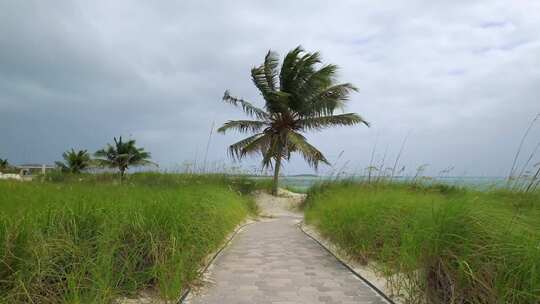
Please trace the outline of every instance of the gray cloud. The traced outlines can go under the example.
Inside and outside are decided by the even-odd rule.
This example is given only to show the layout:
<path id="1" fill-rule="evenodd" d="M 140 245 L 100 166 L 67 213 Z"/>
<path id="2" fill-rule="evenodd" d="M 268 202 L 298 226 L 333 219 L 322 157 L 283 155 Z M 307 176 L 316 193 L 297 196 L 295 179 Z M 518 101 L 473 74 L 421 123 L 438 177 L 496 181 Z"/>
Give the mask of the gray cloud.
<path id="1" fill-rule="evenodd" d="M 372 128 L 334 129 L 308 137 L 334 160 L 343 152 L 340 162 L 348 161 L 348 170 L 361 169 L 368 164 L 373 146 L 377 141 L 379 159 L 387 152 L 387 159 L 393 159 L 406 133 L 410 134 L 402 161 L 411 169 L 423 163 L 430 163 L 431 173 L 455 165 L 455 174 L 484 175 L 504 175 L 507 171 L 524 129 L 540 108 L 540 20 L 536 17 L 540 4 L 534 1 L 434 1 L 381 2 L 376 5 L 366 1 L 292 1 L 260 2 L 247 0 L 214 2 L 186 1 L 56 1 L 52 4 L 39 1 L 3 1 L 0 5 L 0 156 L 16 162 L 53 162 L 65 150 L 72 147 L 96 150 L 117 135 L 131 136 L 152 152 L 155 159 L 166 167 L 203 157 L 211 124 L 242 117 L 242 113 L 220 102 L 224 90 L 262 104 L 261 98 L 249 80 L 249 69 L 261 62 L 266 51 L 271 48 L 283 54 L 300 43 L 309 51 L 321 50 L 324 60 L 341 66 L 340 81 L 355 83 L 361 90 L 352 99 L 347 110 L 358 112 L 374 124 Z M 209 156 L 210 161 L 227 161 L 226 148 L 238 135 L 213 135 Z M 302 161 L 295 159 L 285 167 L 288 173 L 311 172 Z M 535 128 L 528 149 L 540 138 L 540 128 Z M 257 159 L 251 159 L 244 166 L 256 165 Z"/>

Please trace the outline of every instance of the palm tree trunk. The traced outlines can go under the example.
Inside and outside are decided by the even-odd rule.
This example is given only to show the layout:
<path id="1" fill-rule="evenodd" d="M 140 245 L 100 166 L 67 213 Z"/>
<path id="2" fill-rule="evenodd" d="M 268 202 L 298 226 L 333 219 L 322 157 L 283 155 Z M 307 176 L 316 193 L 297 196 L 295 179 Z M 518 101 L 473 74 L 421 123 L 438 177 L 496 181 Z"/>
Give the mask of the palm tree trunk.
<path id="1" fill-rule="evenodd" d="M 278 190 L 278 184 L 279 174 L 281 162 L 281 157 L 277 157 L 275 163 L 274 173 L 272 189 L 272 195 L 277 196 Z"/>

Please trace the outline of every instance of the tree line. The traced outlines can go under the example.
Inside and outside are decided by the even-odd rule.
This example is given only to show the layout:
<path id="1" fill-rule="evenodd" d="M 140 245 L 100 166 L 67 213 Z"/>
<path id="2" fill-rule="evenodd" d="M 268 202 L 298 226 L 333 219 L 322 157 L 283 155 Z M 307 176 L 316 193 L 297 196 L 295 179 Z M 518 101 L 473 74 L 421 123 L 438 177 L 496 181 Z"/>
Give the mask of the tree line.
<path id="1" fill-rule="evenodd" d="M 87 150 L 78 150 L 72 149 L 67 151 L 62 154 L 63 161 L 57 161 L 55 165 L 64 172 L 69 173 L 78 174 L 91 167 L 96 167 L 117 169 L 122 178 L 130 167 L 150 165 L 158 165 L 150 161 L 152 155 L 143 148 L 136 147 L 136 141 L 132 139 L 124 141 L 121 136 L 117 139 L 115 136 L 113 144 L 108 143 L 106 147 L 95 152 L 93 159 Z"/>

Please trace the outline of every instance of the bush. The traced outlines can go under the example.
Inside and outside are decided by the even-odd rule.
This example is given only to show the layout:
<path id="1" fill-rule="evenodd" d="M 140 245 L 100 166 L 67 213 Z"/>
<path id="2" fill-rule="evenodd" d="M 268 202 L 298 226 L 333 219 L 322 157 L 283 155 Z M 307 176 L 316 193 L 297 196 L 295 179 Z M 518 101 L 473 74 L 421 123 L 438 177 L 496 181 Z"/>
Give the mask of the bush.
<path id="1" fill-rule="evenodd" d="M 308 222 L 317 226 L 321 232 L 361 262 L 375 262 L 376 270 L 389 277 L 393 288 L 407 291 L 410 303 L 537 303 L 540 299 L 540 195 L 498 191 L 481 192 L 460 188 L 401 184 L 375 185 L 348 183 L 335 183 L 317 187 L 310 192 L 306 204 L 306 217 Z"/>
<path id="2" fill-rule="evenodd" d="M 51 183 L 25 183 L 4 181 L 0 182 L 0 303 L 107 303 L 122 295 L 133 295 L 142 290 L 151 289 L 167 300 L 177 298 L 184 287 L 197 276 L 197 271 L 204 257 L 217 248 L 229 232 L 246 217 L 254 205 L 252 198 L 238 194 L 223 178 L 205 176 L 201 177 L 157 174 L 139 174 L 131 176 L 124 184 L 116 184 L 107 175 L 67 177 L 61 182 Z"/>

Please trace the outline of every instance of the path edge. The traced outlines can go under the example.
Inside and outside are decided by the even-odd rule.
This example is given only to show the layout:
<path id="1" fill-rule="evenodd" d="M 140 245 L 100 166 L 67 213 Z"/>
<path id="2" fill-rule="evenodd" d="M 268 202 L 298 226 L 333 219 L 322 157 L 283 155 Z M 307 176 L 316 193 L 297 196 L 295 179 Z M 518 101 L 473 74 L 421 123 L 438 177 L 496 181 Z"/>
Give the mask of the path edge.
<path id="1" fill-rule="evenodd" d="M 257 220 L 249 220 L 248 218 L 247 223 L 241 224 L 235 228 L 235 230 L 231 233 L 227 239 L 223 244 L 212 256 L 206 264 L 201 268 L 199 272 L 199 276 L 202 276 L 214 262 L 224 249 L 228 247 L 232 241 L 241 230 L 246 227 L 252 224 L 257 222 Z M 191 292 L 192 288 L 188 286 L 181 294 L 179 300 L 175 303 L 180 304 L 184 303 L 184 302 Z"/>
<path id="2" fill-rule="evenodd" d="M 397 304 L 387 295 L 377 287 L 359 273 L 351 266 L 325 245 L 314 236 L 304 230 L 305 221 L 303 220 L 296 224 L 300 231 L 314 241 L 326 251 L 330 254 L 341 264 L 346 268 L 354 275 L 370 287 L 374 291 L 385 300 L 390 304 Z"/>

